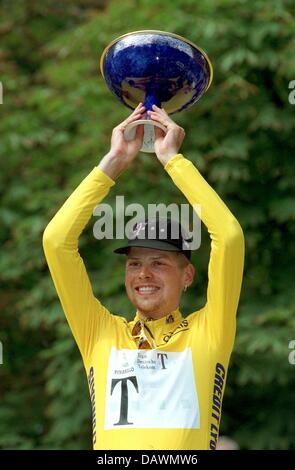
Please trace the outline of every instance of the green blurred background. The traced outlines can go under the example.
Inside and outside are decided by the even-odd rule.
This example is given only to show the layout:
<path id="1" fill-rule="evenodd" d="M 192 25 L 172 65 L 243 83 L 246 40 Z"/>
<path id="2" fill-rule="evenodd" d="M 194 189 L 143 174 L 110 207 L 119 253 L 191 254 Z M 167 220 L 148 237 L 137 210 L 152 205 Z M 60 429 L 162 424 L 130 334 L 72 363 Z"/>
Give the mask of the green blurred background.
<path id="1" fill-rule="evenodd" d="M 99 73 L 99 58 L 106 45 L 120 34 L 141 29 L 158 29 L 173 32 L 189 38 L 208 53 L 214 68 L 214 79 L 210 89 L 196 105 L 174 118 L 187 133 L 182 151 L 195 164 L 237 217 L 244 230 L 246 242 L 245 274 L 238 314 L 238 329 L 223 406 L 221 433 L 233 437 L 243 449 L 295 449 L 295 365 L 289 363 L 289 342 L 295 338 L 294 242 L 295 228 L 295 170 L 294 156 L 295 106 L 289 102 L 289 82 L 295 79 L 295 0 L 126 0 L 122 1 L 92 0 L 63 1 L 1 0 L 0 5 L 0 79 L 3 85 L 3 103 L 0 107 L 0 189 L 1 193 L 0 224 L 1 253 L 0 258 L 0 340 L 3 345 L 3 363 L 0 367 L 0 447 L 6 449 L 91 449 L 91 410 L 86 378 L 79 353 L 66 322 L 46 265 L 41 243 L 43 229 L 65 200 L 108 150 L 112 128 L 129 113 L 111 94 Z M 95 293 L 111 311 L 133 317 L 133 310 L 124 292 L 124 260 L 112 253 L 117 241 L 98 242 L 92 235 L 93 218 L 80 239 L 80 247 Z M 105 201 L 114 204 L 116 195 L 125 195 L 127 203 L 186 202 L 157 161 L 152 155 L 142 154 L 119 179 Z M 197 280 L 183 299 L 182 310 L 186 314 L 202 306 L 205 300 L 209 251 L 209 238 L 204 230 L 201 248 L 194 254 L 193 261 L 197 269 Z"/>

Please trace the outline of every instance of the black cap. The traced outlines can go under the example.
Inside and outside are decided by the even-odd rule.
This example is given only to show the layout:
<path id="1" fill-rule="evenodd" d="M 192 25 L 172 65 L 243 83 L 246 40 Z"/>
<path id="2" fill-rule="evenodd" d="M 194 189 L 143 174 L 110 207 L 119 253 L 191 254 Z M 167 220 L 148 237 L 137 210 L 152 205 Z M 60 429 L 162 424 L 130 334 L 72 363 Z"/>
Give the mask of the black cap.
<path id="1" fill-rule="evenodd" d="M 182 252 L 189 260 L 191 255 L 190 243 L 191 239 L 188 239 L 188 236 L 181 224 L 173 220 L 169 218 L 162 218 L 146 219 L 143 221 L 136 223 L 133 227 L 132 233 L 129 236 L 127 245 L 114 250 L 115 253 L 124 254 L 128 253 L 129 248 L 134 247 L 138 247 L 149 248 L 167 251 Z"/>

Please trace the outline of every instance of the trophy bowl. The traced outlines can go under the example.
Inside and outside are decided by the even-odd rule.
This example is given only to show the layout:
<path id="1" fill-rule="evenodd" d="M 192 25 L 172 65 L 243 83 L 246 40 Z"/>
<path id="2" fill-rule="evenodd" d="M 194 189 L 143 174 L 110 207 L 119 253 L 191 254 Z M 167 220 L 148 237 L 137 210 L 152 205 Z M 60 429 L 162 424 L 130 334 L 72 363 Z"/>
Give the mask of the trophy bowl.
<path id="1" fill-rule="evenodd" d="M 141 102 L 145 105 L 146 111 L 143 119 L 138 120 L 128 125 L 125 131 L 126 140 L 134 138 L 137 125 L 144 124 L 143 144 L 141 150 L 145 152 L 154 152 L 154 142 L 155 138 L 154 127 L 159 127 L 165 132 L 166 128 L 158 122 L 154 121 L 148 116 L 147 111 L 152 109 L 154 104 L 165 109 L 168 114 L 173 114 L 188 108 L 198 101 L 209 87 L 213 76 L 213 68 L 205 52 L 190 41 L 176 34 L 157 30 L 144 30 L 125 34 L 112 41 L 103 51 L 100 62 L 100 70 L 107 85 L 111 92 L 127 107 L 133 109 Z"/>

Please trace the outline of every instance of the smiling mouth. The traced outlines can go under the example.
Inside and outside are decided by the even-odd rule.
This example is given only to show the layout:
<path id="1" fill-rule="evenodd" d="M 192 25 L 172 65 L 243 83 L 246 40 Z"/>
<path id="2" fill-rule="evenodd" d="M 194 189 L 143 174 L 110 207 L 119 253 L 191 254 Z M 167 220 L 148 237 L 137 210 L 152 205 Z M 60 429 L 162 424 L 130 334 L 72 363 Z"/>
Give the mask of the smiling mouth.
<path id="1" fill-rule="evenodd" d="M 153 286 L 140 286 L 135 288 L 136 292 L 141 295 L 151 295 L 159 291 L 160 289 L 159 287 Z"/>

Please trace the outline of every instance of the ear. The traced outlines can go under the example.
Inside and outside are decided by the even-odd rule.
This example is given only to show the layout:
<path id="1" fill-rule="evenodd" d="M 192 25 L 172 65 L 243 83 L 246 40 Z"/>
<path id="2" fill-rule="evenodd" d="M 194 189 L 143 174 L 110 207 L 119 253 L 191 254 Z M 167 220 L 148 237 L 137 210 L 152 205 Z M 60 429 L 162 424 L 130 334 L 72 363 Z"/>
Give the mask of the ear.
<path id="1" fill-rule="evenodd" d="M 184 285 L 190 286 L 192 283 L 194 279 L 195 275 L 195 267 L 190 263 L 185 267 L 184 274 Z"/>

